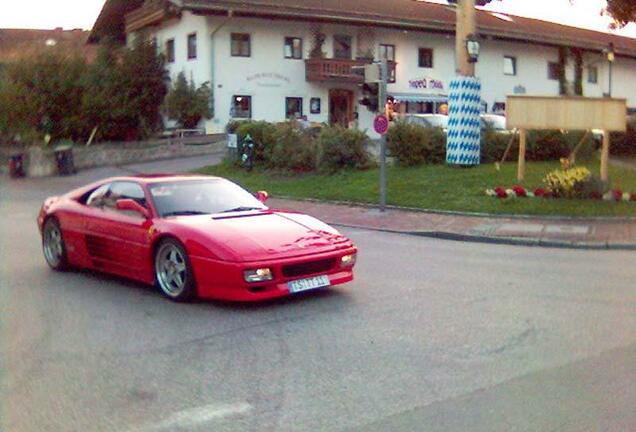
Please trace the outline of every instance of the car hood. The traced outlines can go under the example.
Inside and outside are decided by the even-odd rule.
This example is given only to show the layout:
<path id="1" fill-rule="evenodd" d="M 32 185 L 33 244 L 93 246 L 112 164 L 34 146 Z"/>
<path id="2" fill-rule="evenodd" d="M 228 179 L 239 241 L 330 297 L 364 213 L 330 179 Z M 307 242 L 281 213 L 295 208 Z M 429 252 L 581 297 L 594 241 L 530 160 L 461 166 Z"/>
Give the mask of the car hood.
<path id="1" fill-rule="evenodd" d="M 216 255 L 220 249 L 225 250 L 228 259 L 235 261 L 260 261 L 321 253 L 349 247 L 353 244 L 336 230 L 312 217 L 300 214 L 272 211 L 260 211 L 258 212 L 235 213 L 231 215 L 219 215 L 203 217 L 182 218 L 182 222 L 187 224 L 199 233 L 207 248 Z"/>

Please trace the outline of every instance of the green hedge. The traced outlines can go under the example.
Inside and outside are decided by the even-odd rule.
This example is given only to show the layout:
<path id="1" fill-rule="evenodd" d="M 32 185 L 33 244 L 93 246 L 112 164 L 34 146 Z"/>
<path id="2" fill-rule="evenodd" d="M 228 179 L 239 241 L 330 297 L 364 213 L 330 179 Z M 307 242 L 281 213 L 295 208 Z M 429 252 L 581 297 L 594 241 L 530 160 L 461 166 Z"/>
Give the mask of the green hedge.
<path id="1" fill-rule="evenodd" d="M 402 121 L 397 121 L 389 130 L 387 137 L 387 147 L 390 155 L 396 158 L 399 164 L 405 166 L 412 166 L 425 163 L 432 164 L 438 164 L 445 161 L 446 145 L 446 137 L 444 131 L 439 128 L 426 128 L 422 126 L 409 123 Z"/>
<path id="2" fill-rule="evenodd" d="M 312 129 L 301 130 L 297 128 L 290 122 L 277 124 L 260 121 L 240 121 L 227 124 L 226 131 L 237 133 L 239 141 L 239 153 L 241 153 L 241 144 L 249 133 L 255 144 L 255 165 L 270 169 L 283 171 L 306 172 L 310 171 L 333 172 L 346 168 L 365 169 L 372 165 L 371 158 L 365 148 L 369 139 L 364 132 L 346 129 L 339 127 L 323 126 L 319 131 Z"/>
<path id="3" fill-rule="evenodd" d="M 627 131 L 623 133 L 619 132 L 611 133 L 611 137 L 610 154 L 617 156 L 636 156 L 636 117 L 630 116 L 627 120 Z"/>
<path id="4" fill-rule="evenodd" d="M 550 161 L 568 157 L 581 141 L 586 133 L 581 131 L 565 132 L 557 130 L 549 130 L 545 131 L 528 131 L 527 139 L 526 160 L 531 161 Z M 499 133 L 488 129 L 482 132 L 482 163 L 496 162 L 502 159 L 512 135 Z M 577 160 L 587 160 L 593 157 L 599 146 L 592 134 L 588 134 L 583 143 L 577 151 Z M 507 158 L 508 161 L 518 159 L 519 144 L 517 135 L 514 140 L 511 150 Z"/>

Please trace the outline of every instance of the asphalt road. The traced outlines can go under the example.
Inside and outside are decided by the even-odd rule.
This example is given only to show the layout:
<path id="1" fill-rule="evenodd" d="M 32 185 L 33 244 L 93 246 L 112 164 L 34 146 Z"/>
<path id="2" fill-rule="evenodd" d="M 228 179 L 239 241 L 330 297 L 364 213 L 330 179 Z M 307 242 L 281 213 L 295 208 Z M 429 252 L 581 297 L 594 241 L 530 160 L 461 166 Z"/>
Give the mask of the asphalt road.
<path id="1" fill-rule="evenodd" d="M 0 179 L 0 430 L 4 432 L 179 431 L 627 431 L 636 430 L 636 254 L 629 252 L 559 250 L 460 243 L 360 230 L 343 230 L 356 241 L 361 250 L 356 281 L 340 288 L 257 305 L 203 302 L 187 305 L 170 303 L 149 287 L 108 276 L 84 272 L 54 273 L 47 268 L 42 256 L 34 218 L 43 197 L 119 170 L 101 169 L 73 177 L 11 182 Z M 156 171 L 164 166 L 157 164 L 137 168 Z"/>

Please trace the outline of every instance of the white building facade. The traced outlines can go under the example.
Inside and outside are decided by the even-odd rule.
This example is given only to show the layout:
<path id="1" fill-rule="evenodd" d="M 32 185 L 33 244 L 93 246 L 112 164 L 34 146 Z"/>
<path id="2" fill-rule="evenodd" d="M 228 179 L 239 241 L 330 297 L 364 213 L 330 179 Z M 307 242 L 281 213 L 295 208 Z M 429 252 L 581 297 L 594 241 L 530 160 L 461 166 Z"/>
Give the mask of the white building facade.
<path id="1" fill-rule="evenodd" d="M 312 122 L 348 125 L 358 117 L 358 128 L 372 130 L 373 114 L 359 104 L 361 79 L 352 68 L 384 57 L 393 63 L 392 81 L 387 92 L 396 102 L 397 111 L 414 113 L 437 112 L 446 101 L 448 86 L 455 73 L 455 39 L 447 24 L 439 28 L 425 23 L 440 15 L 451 22 L 455 12 L 444 6 L 420 3 L 421 25 L 411 28 L 405 19 L 397 24 L 384 23 L 382 18 L 362 24 L 354 21 L 347 15 L 331 11 L 328 18 L 311 11 L 281 8 L 280 16 L 271 10 L 258 11 L 260 2 L 238 14 L 232 7 L 233 2 L 193 1 L 198 7 L 187 7 L 188 2 L 181 2 L 179 8 L 171 1 L 149 0 L 126 16 L 126 36 L 129 41 L 141 32 L 153 38 L 167 58 L 171 78 L 182 72 L 197 84 L 208 82 L 213 92 L 213 118 L 204 122 L 209 133 L 222 132 L 231 120 L 250 119 L 278 122 L 290 117 L 305 116 Z M 609 63 L 603 51 L 607 37 L 616 42 L 617 53 L 612 69 L 611 96 L 626 98 L 629 107 L 636 107 L 636 40 L 488 12 L 479 11 L 481 52 L 475 73 L 482 83 L 483 109 L 488 112 L 504 112 L 507 94 L 560 95 L 560 68 L 565 65 L 566 89 L 573 94 L 577 60 L 571 48 L 579 48 L 583 95 L 589 97 L 607 96 L 610 91 Z M 534 25 L 540 30 L 543 25 L 563 32 L 552 35 L 513 33 L 517 26 L 530 28 Z M 402 0 L 395 0 L 395 7 L 404 4 L 405 14 L 412 5 Z M 560 51 L 569 54 L 566 61 L 560 61 Z M 313 2 L 296 0 L 294 5 Z M 370 6 L 381 8 L 372 0 Z M 429 8 L 433 18 L 425 14 Z M 575 40 L 579 32 L 582 40 Z"/>

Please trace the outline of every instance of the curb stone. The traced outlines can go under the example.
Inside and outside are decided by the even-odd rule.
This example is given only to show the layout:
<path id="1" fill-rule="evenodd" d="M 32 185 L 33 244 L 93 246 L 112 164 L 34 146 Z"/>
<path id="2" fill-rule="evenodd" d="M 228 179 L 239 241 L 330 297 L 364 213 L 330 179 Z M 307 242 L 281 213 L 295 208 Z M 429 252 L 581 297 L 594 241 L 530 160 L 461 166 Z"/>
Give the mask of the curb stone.
<path id="1" fill-rule="evenodd" d="M 504 219 L 532 220 L 559 221 L 577 222 L 581 223 L 586 221 L 593 222 L 607 222 L 611 223 L 630 222 L 636 222 L 636 217 L 630 216 L 600 216 L 596 217 L 590 216 L 564 216 L 542 215 L 495 214 L 475 212 L 466 212 L 446 210 L 427 209 L 403 206 L 387 205 L 386 208 L 390 210 L 414 212 L 418 213 L 481 218 Z M 378 209 L 380 205 L 360 202 L 329 200 L 324 200 L 312 198 L 301 198 L 290 196 L 278 195 L 274 198 L 293 201 L 317 203 L 374 209 Z"/>
<path id="2" fill-rule="evenodd" d="M 327 222 L 331 225 L 339 227 L 349 228 L 398 234 L 445 240 L 487 244 L 493 244 L 519 246 L 548 248 L 582 250 L 611 250 L 636 251 L 636 243 L 583 242 L 551 240 L 521 238 L 513 237 L 496 237 L 462 234 L 438 231 L 404 231 L 364 226 Z"/>

